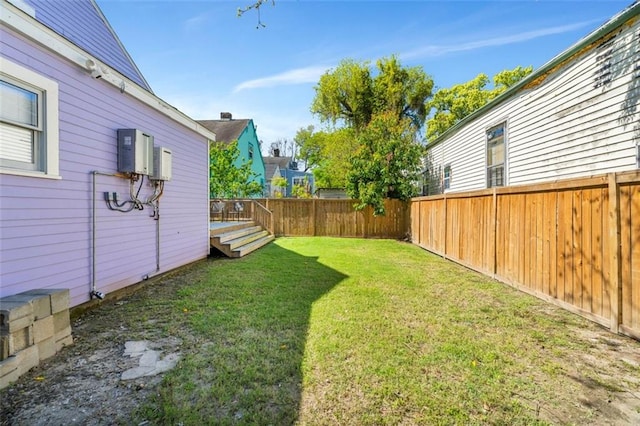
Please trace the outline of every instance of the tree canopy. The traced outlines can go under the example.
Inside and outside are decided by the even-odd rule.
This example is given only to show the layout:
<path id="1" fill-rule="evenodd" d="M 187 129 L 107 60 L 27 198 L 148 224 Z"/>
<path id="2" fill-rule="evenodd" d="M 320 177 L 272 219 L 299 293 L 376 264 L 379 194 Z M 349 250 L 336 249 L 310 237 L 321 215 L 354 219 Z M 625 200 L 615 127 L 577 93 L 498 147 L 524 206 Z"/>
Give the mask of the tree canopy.
<path id="1" fill-rule="evenodd" d="M 304 161 L 307 167 L 313 171 L 316 187 L 325 188 L 346 188 L 347 181 L 346 177 L 350 167 L 350 161 L 358 147 L 357 141 L 351 128 L 343 128 L 328 132 L 322 131 L 314 132 L 313 125 L 299 130 L 294 139 L 298 145 L 300 159 Z"/>
<path id="2" fill-rule="evenodd" d="M 258 176 L 251 170 L 251 160 L 245 161 L 239 168 L 235 165 L 240 153 L 237 143 L 237 140 L 227 145 L 211 142 L 209 148 L 209 157 L 210 173 L 209 184 L 210 198 L 238 198 L 262 194 L 263 188 L 255 179 Z"/>
<path id="3" fill-rule="evenodd" d="M 423 127 L 428 111 L 425 103 L 432 96 L 433 80 L 419 67 L 403 67 L 396 56 L 378 60 L 374 71 L 368 62 L 359 63 L 350 59 L 343 60 L 337 68 L 324 74 L 315 88 L 316 94 L 310 110 L 323 121 L 331 125 L 331 131 L 313 133 L 313 129 L 303 129 L 297 135 L 301 156 L 313 165 L 317 186 L 346 187 L 348 195 L 358 200 L 357 208 L 361 209 L 368 205 L 373 206 L 375 214 L 384 214 L 384 197 L 407 199 L 417 192 L 415 171 L 419 169 L 422 147 L 417 139 L 418 131 Z"/>
<path id="4" fill-rule="evenodd" d="M 427 122 L 426 136 L 429 141 L 434 140 L 465 117 L 477 110 L 502 93 L 532 72 L 533 68 L 531 66 L 524 68 L 519 66 L 511 70 L 505 70 L 498 73 L 493 77 L 493 87 L 487 87 L 491 81 L 486 74 L 480 73 L 473 79 L 465 83 L 455 85 L 449 88 L 444 88 L 437 91 L 431 100 L 426 103 L 427 110 L 433 111 L 431 117 Z"/>
<path id="5" fill-rule="evenodd" d="M 416 195 L 417 191 L 416 183 L 419 177 L 422 152 L 422 146 L 415 141 L 415 133 L 413 129 L 413 124 L 409 118 L 399 118 L 392 113 L 387 112 L 375 115 L 370 123 L 358 136 L 358 148 L 351 162 L 351 167 L 347 176 L 347 191 L 352 198 L 359 200 L 356 209 L 362 209 L 368 205 L 373 207 L 375 215 L 385 215 L 384 198 L 392 198 L 406 200 Z"/>
<path id="6" fill-rule="evenodd" d="M 360 63 L 350 59 L 345 59 L 333 70 L 328 71 L 322 75 L 318 84 L 315 88 L 316 94 L 310 110 L 324 122 L 343 125 L 359 132 L 367 126 L 375 114 L 390 113 L 399 119 L 409 118 L 416 131 L 423 125 L 427 113 L 425 102 L 432 96 L 433 80 L 419 67 L 403 68 L 398 59 L 394 56 L 377 60 L 377 73 L 373 76 L 369 62 Z"/>

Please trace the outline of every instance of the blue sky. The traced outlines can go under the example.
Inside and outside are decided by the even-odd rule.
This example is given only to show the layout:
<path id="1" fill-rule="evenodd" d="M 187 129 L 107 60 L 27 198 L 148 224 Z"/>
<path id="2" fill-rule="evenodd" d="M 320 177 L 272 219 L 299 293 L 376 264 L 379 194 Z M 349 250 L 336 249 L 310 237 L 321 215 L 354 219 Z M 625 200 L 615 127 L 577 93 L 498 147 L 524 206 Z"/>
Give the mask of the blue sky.
<path id="1" fill-rule="evenodd" d="M 261 8 L 260 17 L 254 10 L 238 18 L 235 11 L 251 1 L 185 0 L 97 0 L 98 4 L 157 96 L 195 119 L 218 119 L 221 111 L 231 112 L 234 118 L 253 118 L 265 153 L 270 143 L 280 139 L 293 139 L 298 129 L 313 123 L 318 129 L 320 123 L 309 111 L 320 76 L 346 58 L 375 63 L 376 59 L 397 55 L 404 66 L 421 66 L 434 80 L 437 87 L 447 87 L 470 80 L 481 72 L 490 75 L 519 65 L 539 67 L 589 33 L 633 1 L 565 1 L 524 0 L 516 1 L 364 1 L 276 0 L 274 7 L 270 2 Z M 258 19 L 267 26 L 257 29 Z"/>

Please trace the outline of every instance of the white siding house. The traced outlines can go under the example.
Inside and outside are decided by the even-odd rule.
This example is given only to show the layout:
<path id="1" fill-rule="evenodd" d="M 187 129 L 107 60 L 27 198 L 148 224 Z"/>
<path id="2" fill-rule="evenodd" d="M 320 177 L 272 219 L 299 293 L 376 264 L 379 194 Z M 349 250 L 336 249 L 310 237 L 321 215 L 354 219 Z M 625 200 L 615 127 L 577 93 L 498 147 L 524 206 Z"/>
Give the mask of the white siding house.
<path id="1" fill-rule="evenodd" d="M 426 163 L 430 194 L 452 191 L 467 191 L 497 186 L 527 184 L 613 172 L 632 170 L 640 167 L 640 24 L 640 2 L 635 2 L 607 22 L 485 106 L 464 119 L 428 145 Z"/>

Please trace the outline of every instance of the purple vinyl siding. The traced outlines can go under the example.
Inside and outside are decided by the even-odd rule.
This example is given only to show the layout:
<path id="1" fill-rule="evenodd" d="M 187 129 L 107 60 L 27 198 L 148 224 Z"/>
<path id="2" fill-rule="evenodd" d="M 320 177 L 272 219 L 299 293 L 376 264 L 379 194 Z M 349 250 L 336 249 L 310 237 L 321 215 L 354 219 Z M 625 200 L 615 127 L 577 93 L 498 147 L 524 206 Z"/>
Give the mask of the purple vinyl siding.
<path id="1" fill-rule="evenodd" d="M 60 180 L 0 174 L 0 297 L 36 288 L 69 288 L 72 306 L 88 301 L 92 274 L 92 170 L 115 174 L 117 166 L 117 145 L 116 132 L 118 128 L 138 128 L 155 136 L 155 145 L 171 148 L 173 160 L 173 178 L 166 183 L 160 203 L 160 271 L 166 271 L 206 257 L 209 251 L 208 228 L 208 172 L 207 139 L 105 82 L 93 78 L 67 61 L 3 27 L 0 31 L 0 52 L 9 60 L 57 82 L 59 86 Z M 105 191 L 116 192 L 124 197 L 129 191 L 128 181 L 121 178 L 98 175 L 96 187 L 96 287 L 101 292 L 108 293 L 141 281 L 144 275 L 156 273 L 156 221 L 150 217 L 149 208 L 123 213 L 108 210 L 102 196 Z M 142 192 L 150 190 L 145 181 Z"/>
<path id="2" fill-rule="evenodd" d="M 150 91 L 151 89 L 109 25 L 95 2 L 90 0 L 23 0 L 35 9 L 35 19 L 79 47 L 93 55 L 97 58 L 115 69 L 142 87 Z"/>

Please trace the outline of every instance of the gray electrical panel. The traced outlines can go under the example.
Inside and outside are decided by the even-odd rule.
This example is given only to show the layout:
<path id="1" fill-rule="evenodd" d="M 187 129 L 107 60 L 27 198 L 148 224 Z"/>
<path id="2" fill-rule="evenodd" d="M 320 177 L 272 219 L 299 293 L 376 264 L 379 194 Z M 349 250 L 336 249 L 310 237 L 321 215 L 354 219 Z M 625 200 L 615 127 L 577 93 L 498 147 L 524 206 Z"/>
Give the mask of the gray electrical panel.
<path id="1" fill-rule="evenodd" d="M 171 180 L 172 174 L 172 151 L 165 147 L 154 147 L 154 172 L 149 178 L 153 180 L 158 180 L 167 181 Z"/>
<path id="2" fill-rule="evenodd" d="M 136 129 L 118 129 L 117 133 L 118 137 L 118 171 L 122 173 L 132 173 L 144 175 L 153 175 L 153 162 L 154 140 L 153 136 L 144 133 L 140 130 Z"/>

